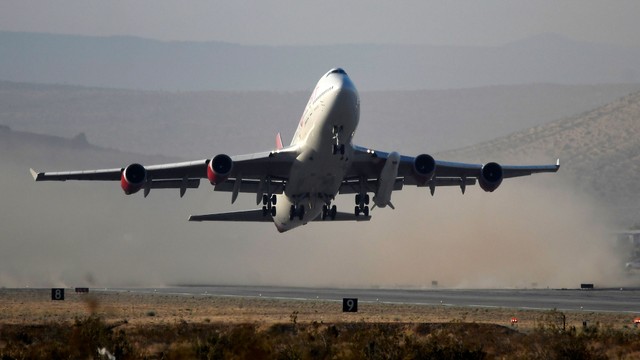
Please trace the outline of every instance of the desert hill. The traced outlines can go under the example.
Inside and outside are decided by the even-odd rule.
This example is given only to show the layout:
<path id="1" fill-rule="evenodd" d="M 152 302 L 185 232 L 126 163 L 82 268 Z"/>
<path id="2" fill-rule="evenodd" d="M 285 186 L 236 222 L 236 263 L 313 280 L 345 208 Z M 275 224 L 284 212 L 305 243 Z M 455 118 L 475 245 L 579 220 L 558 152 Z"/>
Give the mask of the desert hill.
<path id="1" fill-rule="evenodd" d="M 133 162 L 142 162 L 148 164 L 178 161 L 174 158 L 158 155 L 144 155 L 97 146 L 89 143 L 84 133 L 78 133 L 74 138 L 64 138 L 60 137 L 13 130 L 8 126 L 0 124 L 0 153 L 2 153 L 2 161 L 3 165 L 21 166 L 25 172 L 29 167 L 44 168 L 50 168 L 54 166 L 61 166 L 72 167 L 76 169 L 98 167 L 102 168 L 123 166 Z"/>
<path id="2" fill-rule="evenodd" d="M 624 218 L 628 221 L 637 221 L 640 217 L 640 183 L 637 179 L 640 169 L 640 91 L 624 97 L 590 111 L 512 134 L 498 139 L 458 150 L 447 152 L 441 155 L 460 160 L 465 159 L 481 160 L 494 159 L 501 161 L 522 161 L 528 159 L 539 160 L 561 158 L 562 166 L 560 174 L 572 177 L 576 186 L 597 197 L 615 211 L 616 215 Z"/>

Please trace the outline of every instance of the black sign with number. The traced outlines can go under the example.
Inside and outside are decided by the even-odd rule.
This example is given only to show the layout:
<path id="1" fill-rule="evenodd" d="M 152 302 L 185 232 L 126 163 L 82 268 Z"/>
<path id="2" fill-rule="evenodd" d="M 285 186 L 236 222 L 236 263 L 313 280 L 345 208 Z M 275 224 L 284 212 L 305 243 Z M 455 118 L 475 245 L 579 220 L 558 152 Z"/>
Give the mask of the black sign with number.
<path id="1" fill-rule="evenodd" d="M 343 312 L 357 312 L 358 310 L 358 299 L 356 298 L 343 298 Z"/>
<path id="2" fill-rule="evenodd" d="M 64 300 L 64 288 L 52 288 L 51 291 L 51 300 L 57 301 L 62 300 Z"/>

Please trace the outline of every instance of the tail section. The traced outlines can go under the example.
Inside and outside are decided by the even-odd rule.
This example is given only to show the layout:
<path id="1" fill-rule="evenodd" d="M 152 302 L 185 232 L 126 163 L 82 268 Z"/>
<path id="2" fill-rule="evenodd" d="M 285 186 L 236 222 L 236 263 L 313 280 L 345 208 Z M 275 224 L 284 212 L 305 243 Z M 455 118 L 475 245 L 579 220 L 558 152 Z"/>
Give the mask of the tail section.
<path id="1" fill-rule="evenodd" d="M 276 138 L 276 150 L 280 150 L 284 148 L 282 140 L 281 135 L 280 133 L 277 133 Z"/>

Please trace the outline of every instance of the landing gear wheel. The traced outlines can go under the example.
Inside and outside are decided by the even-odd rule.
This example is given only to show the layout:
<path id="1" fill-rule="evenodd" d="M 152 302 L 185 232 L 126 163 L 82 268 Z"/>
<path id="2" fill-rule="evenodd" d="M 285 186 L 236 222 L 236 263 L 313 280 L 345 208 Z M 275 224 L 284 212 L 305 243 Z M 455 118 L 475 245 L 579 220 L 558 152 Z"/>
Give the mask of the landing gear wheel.
<path id="1" fill-rule="evenodd" d="M 369 207 L 367 206 L 365 206 L 363 210 L 363 213 L 365 217 L 368 217 L 369 215 Z"/>
<path id="2" fill-rule="evenodd" d="M 366 193 L 364 200 L 364 204 L 368 205 L 370 201 L 369 195 L 367 194 Z"/>
<path id="3" fill-rule="evenodd" d="M 356 194 L 355 197 L 355 204 L 358 205 L 360 204 L 360 194 Z"/>
<path id="4" fill-rule="evenodd" d="M 335 220 L 336 215 L 337 213 L 337 209 L 336 205 L 333 205 L 331 208 L 329 216 L 330 216 L 331 220 Z"/>
<path id="5" fill-rule="evenodd" d="M 291 205 L 290 209 L 290 213 L 289 217 L 290 221 L 293 220 L 296 214 L 296 207 L 293 205 Z"/>
<path id="6" fill-rule="evenodd" d="M 262 201 L 263 205 L 267 205 L 268 201 L 268 196 L 265 194 L 263 194 Z"/>
<path id="7" fill-rule="evenodd" d="M 272 195 L 271 199 L 271 203 L 272 205 L 276 205 L 277 201 L 277 198 L 275 194 L 273 195 Z"/>
<path id="8" fill-rule="evenodd" d="M 275 207 L 271 207 L 270 213 L 272 217 L 275 217 L 276 215 L 276 209 Z"/>
<path id="9" fill-rule="evenodd" d="M 262 210 L 263 217 L 266 217 L 268 214 L 268 210 L 266 206 L 264 206 L 263 205 Z"/>
<path id="10" fill-rule="evenodd" d="M 359 206 L 355 206 L 354 211 L 355 216 L 359 216 L 360 212 L 360 208 Z"/>
<path id="11" fill-rule="evenodd" d="M 328 217 L 329 210 L 328 209 L 327 205 L 323 205 L 321 215 L 321 219 L 324 220 Z"/>

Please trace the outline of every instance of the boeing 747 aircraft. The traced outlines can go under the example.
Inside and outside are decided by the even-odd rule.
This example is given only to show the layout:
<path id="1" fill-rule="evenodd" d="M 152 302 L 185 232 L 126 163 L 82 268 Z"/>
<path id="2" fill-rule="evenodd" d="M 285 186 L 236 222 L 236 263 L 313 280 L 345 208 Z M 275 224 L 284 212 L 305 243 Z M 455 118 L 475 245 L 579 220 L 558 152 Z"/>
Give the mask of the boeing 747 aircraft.
<path id="1" fill-rule="evenodd" d="M 491 192 L 497 189 L 504 179 L 544 172 L 556 172 L 559 168 L 559 161 L 552 165 L 520 166 L 504 166 L 494 162 L 483 164 L 472 164 L 440 161 L 427 154 L 412 157 L 393 152 L 384 152 L 354 145 L 352 141 L 359 121 L 360 101 L 356 87 L 343 69 L 336 67 L 325 74 L 318 82 L 306 106 L 290 145 L 284 148 L 280 135 L 276 136 L 275 150 L 246 155 L 232 156 L 220 154 L 210 159 L 148 166 L 135 163 L 122 168 L 81 171 L 55 172 L 31 172 L 36 181 L 96 180 L 119 181 L 124 192 L 129 195 L 142 190 L 146 198 L 151 189 L 178 188 L 182 197 L 187 189 L 199 187 L 200 179 L 207 179 L 217 191 L 230 192 L 232 204 L 240 193 L 253 193 L 261 207 L 255 210 L 190 216 L 189 221 L 236 221 L 273 222 L 281 233 L 312 221 L 367 221 L 371 218 L 369 204 L 373 207 L 394 207 L 391 201 L 392 192 L 400 190 L 405 186 L 428 187 L 432 195 L 438 186 L 459 186 L 464 194 L 466 186 L 478 184 L 484 191 Z M 354 211 L 338 212 L 332 202 L 338 194 L 352 194 L 355 198 Z"/>

